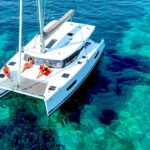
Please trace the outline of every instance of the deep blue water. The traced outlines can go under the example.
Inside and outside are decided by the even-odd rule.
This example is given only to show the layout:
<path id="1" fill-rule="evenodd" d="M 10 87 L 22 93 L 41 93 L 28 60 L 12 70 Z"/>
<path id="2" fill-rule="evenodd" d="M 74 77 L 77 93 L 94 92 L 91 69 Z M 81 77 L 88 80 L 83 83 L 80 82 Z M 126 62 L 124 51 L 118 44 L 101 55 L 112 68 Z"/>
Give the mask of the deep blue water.
<path id="1" fill-rule="evenodd" d="M 91 0 L 87 1 L 79 0 L 70 1 L 68 0 L 48 1 L 43 1 L 44 10 L 43 12 L 45 20 L 45 24 L 53 19 L 57 19 L 70 9 L 75 9 L 75 14 L 72 19 L 74 21 L 95 25 L 96 29 L 92 36 L 95 41 L 99 42 L 101 38 L 105 39 L 106 46 L 103 58 L 86 81 L 81 87 L 68 101 L 49 117 L 46 116 L 44 103 L 40 100 L 10 92 L 7 96 L 0 99 L 0 149 L 9 150 L 18 150 L 22 149 L 27 150 L 91 150 L 148 150 L 150 146 L 150 57 L 150 0 L 141 0 L 137 1 L 131 0 Z M 0 57 L 1 61 L 0 66 L 2 67 L 5 61 L 15 54 L 18 47 L 19 1 L 11 1 L 1 0 L 0 5 Z M 39 30 L 37 8 L 37 2 L 35 1 L 24 0 L 23 31 L 23 44 L 26 44 Z"/>

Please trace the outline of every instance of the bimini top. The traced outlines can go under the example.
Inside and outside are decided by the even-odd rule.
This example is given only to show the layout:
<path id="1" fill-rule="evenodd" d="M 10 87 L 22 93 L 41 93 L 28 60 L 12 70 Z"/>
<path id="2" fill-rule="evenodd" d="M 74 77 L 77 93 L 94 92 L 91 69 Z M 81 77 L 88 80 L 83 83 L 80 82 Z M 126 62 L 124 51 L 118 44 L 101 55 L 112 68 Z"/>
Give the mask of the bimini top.
<path id="1" fill-rule="evenodd" d="M 76 51 L 80 49 L 83 45 L 89 38 L 93 32 L 95 28 L 95 26 L 86 24 L 82 24 L 70 22 L 66 22 L 58 28 L 57 29 L 53 34 L 45 39 L 45 48 L 46 52 L 44 53 L 41 52 L 40 41 L 40 35 L 36 35 L 24 48 L 24 52 L 30 56 L 42 58 L 55 60 L 55 59 L 59 60 L 63 60 L 67 58 L 71 55 Z M 56 20 L 51 22 L 45 27 L 45 30 L 54 24 L 55 24 Z"/>

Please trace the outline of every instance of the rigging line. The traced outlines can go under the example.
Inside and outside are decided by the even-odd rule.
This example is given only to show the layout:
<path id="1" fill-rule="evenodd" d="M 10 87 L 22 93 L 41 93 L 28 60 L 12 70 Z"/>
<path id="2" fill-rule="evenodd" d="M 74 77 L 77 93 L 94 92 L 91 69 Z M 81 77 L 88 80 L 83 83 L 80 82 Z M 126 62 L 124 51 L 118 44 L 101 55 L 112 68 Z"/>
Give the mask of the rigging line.
<path id="1" fill-rule="evenodd" d="M 82 40 L 84 47 L 85 55 L 87 56 L 86 45 L 85 47 L 85 42 L 83 38 L 83 34 L 81 28 L 81 24 L 79 22 L 79 28 Z M 89 57 L 85 57 L 87 58 L 87 61 L 89 61 L 88 58 Z"/>
<path id="2" fill-rule="evenodd" d="M 75 0 L 73 0 L 74 8 L 74 9 L 78 8 L 76 6 Z"/>
<path id="3" fill-rule="evenodd" d="M 83 34 L 81 28 L 82 28 L 80 23 L 78 23 L 81 36 L 83 44 L 85 45 L 85 42 L 83 36 Z M 76 5 L 75 0 L 73 0 L 74 8 L 76 11 L 77 9 Z M 87 54 L 86 47 L 84 46 L 85 55 L 87 56 Z M 87 58 L 86 56 L 86 59 L 89 63 L 88 56 Z"/>
<path id="4" fill-rule="evenodd" d="M 43 25 L 46 19 L 46 0 L 45 0 L 43 6 L 44 4 L 43 13 Z"/>
<path id="5" fill-rule="evenodd" d="M 54 19 L 54 15 L 52 15 L 53 14 L 51 10 L 53 4 L 53 0 L 50 0 L 48 5 L 49 7 L 48 7 L 49 12 L 47 13 L 47 17 L 48 19 L 51 18 L 51 19 Z M 50 16 L 51 13 L 51 16 Z M 51 17 L 52 16 L 52 17 Z"/>
<path id="6" fill-rule="evenodd" d="M 34 0 L 36 9 L 37 9 L 36 14 L 36 18 L 38 22 L 38 4 L 37 0 Z"/>
<path id="7" fill-rule="evenodd" d="M 83 44 L 85 43 L 83 37 L 83 35 L 81 29 L 81 24 L 79 23 L 78 22 L 80 31 Z M 75 0 L 73 0 L 74 8 L 74 9 L 78 10 L 77 9 L 76 5 Z M 72 21 L 72 20 L 71 19 L 71 21 Z"/>

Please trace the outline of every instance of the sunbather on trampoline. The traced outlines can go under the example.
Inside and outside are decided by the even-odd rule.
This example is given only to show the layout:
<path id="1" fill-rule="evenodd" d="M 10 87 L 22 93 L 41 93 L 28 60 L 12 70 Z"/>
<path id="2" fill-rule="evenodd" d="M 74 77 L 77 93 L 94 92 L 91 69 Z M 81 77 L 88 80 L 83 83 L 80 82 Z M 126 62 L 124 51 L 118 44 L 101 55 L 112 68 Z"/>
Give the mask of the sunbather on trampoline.
<path id="1" fill-rule="evenodd" d="M 43 64 L 45 65 L 40 65 L 39 71 L 40 70 L 38 74 L 37 79 L 43 75 L 48 76 L 51 72 L 50 67 L 49 69 L 50 65 L 46 62 L 46 63 Z"/>
<path id="2" fill-rule="evenodd" d="M 22 73 L 27 69 L 31 68 L 33 66 L 34 62 L 33 58 L 31 57 L 29 57 L 28 60 L 29 61 L 25 63 L 23 68 Z"/>
<path id="3" fill-rule="evenodd" d="M 2 70 L 4 74 L 7 78 L 12 79 L 10 78 L 10 74 L 9 67 L 7 65 L 4 65 L 3 69 L 2 67 Z"/>

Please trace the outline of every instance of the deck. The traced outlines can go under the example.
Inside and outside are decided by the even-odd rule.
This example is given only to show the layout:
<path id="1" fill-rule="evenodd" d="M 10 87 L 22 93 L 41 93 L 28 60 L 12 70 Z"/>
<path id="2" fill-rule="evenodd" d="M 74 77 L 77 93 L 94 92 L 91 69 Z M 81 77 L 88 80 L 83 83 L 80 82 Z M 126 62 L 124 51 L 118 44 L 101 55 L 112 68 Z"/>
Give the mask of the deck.
<path id="1" fill-rule="evenodd" d="M 3 80 L 5 81 L 0 82 L 0 87 L 7 90 L 12 91 L 23 94 L 35 97 L 42 99 L 44 99 L 44 95 L 47 84 L 48 83 L 41 82 L 40 80 L 40 82 L 35 80 L 31 80 L 23 77 L 21 77 L 21 82 L 19 87 L 17 84 L 17 75 L 15 75 L 12 77 L 12 81 L 9 79 Z"/>

